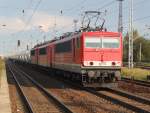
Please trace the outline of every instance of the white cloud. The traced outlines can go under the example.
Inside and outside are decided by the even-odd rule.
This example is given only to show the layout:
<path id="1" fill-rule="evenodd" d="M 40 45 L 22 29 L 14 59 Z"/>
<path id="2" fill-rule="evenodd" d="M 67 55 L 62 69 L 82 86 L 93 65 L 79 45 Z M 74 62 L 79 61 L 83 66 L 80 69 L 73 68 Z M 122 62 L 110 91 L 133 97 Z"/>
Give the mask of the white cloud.
<path id="1" fill-rule="evenodd" d="M 42 26 L 42 28 L 41 28 L 44 32 L 48 32 L 49 30 L 49 28 L 53 28 L 55 25 L 56 22 L 56 28 L 61 28 L 65 26 L 69 27 L 69 24 L 70 26 L 73 22 L 73 18 L 64 16 L 60 16 L 56 15 L 57 16 L 53 15 L 49 15 L 48 13 L 42 12 L 37 12 L 33 17 L 31 23 L 32 26 Z"/>
<path id="2" fill-rule="evenodd" d="M 38 26 L 42 26 L 41 29 L 44 32 L 48 32 L 49 30 L 50 29 L 54 27 L 55 22 L 56 20 L 56 30 L 62 28 L 63 26 L 63 29 L 67 29 L 73 27 L 71 26 L 73 23 L 73 19 L 72 17 L 60 16 L 56 15 L 55 17 L 55 15 L 51 15 L 47 13 L 43 12 L 39 12 L 41 11 L 37 12 L 36 13 L 32 18 L 29 24 L 26 27 L 27 19 L 29 19 L 29 15 L 25 22 L 22 18 L 18 17 L 2 17 L 1 15 L 0 19 L 1 27 L 0 25 L 1 31 L 0 31 L 1 33 L 14 32 L 12 33 L 18 32 L 23 30 L 26 31 L 32 30 L 36 28 L 38 29 Z M 31 16 L 32 12 L 33 11 L 30 11 L 28 15 L 30 14 Z M 6 25 L 5 27 L 1 25 Z"/>
<path id="3" fill-rule="evenodd" d="M 2 17 L 1 15 L 0 19 L 1 27 L 0 25 L 1 30 L 1 34 L 2 32 L 3 34 L 9 32 L 16 32 L 20 30 L 20 29 L 24 29 L 22 28 L 26 25 L 25 24 L 20 18 L 14 17 Z"/>

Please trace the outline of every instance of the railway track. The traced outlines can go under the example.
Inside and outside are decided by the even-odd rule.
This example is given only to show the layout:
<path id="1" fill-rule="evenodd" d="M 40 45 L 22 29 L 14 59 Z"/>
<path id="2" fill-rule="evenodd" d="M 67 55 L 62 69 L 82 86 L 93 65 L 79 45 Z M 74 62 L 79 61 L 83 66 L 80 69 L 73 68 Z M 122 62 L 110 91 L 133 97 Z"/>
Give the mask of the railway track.
<path id="1" fill-rule="evenodd" d="M 20 65 L 17 65 L 18 69 L 19 68 L 30 75 L 31 76 L 36 80 L 40 82 L 42 85 L 47 87 L 51 92 L 55 93 L 59 93 L 59 97 L 61 98 L 64 103 L 67 103 L 67 106 L 71 106 L 74 109 L 76 109 L 75 112 L 80 113 L 78 112 L 85 113 L 90 113 L 113 112 L 121 113 L 123 112 L 132 113 L 132 111 L 123 107 L 113 104 L 110 102 L 104 99 L 92 94 L 93 93 L 87 92 L 89 91 L 82 90 L 82 88 L 75 86 L 74 88 L 73 86 L 62 81 L 58 80 L 55 78 L 53 78 L 55 81 L 54 85 L 55 84 L 57 80 L 58 85 L 60 81 L 61 85 L 62 84 L 61 87 L 58 87 L 54 86 L 54 88 L 50 87 L 52 86 L 47 86 L 41 82 L 44 81 L 44 78 L 47 78 L 47 82 L 48 81 L 51 83 L 48 79 L 50 75 L 47 76 L 46 74 L 41 74 L 41 72 L 37 71 L 29 71 L 30 69 L 28 65 L 27 67 L 29 68 L 24 68 Z M 39 81 L 39 77 L 33 75 L 35 75 L 44 76 L 40 78 L 40 80 Z M 63 95 L 66 98 L 62 99 Z M 82 110 L 86 109 L 86 111 L 82 111 Z M 62 87 L 63 85 L 63 88 L 60 88 Z M 49 87 L 51 88 L 49 89 L 48 87 Z M 31 69 L 33 69 L 32 67 Z"/>
<path id="2" fill-rule="evenodd" d="M 65 82 L 66 82 L 74 86 L 74 87 L 78 87 L 82 88 L 82 89 L 87 91 L 97 96 L 105 99 L 113 103 L 121 106 L 131 110 L 135 112 L 142 113 L 150 113 L 150 100 L 142 97 L 133 95 L 133 94 L 123 91 L 113 89 L 109 88 L 104 88 L 106 87 L 101 88 L 100 87 L 98 92 L 96 88 L 96 90 L 94 89 L 84 88 L 81 86 L 74 84 L 71 82 L 69 82 L 65 80 Z"/>
<path id="3" fill-rule="evenodd" d="M 150 82 L 138 80 L 136 80 L 128 78 L 122 77 L 121 80 L 127 82 L 133 83 L 139 85 L 146 87 L 150 87 Z"/>
<path id="4" fill-rule="evenodd" d="M 33 110 L 33 109 L 30 103 L 29 102 L 29 101 L 23 92 L 23 91 L 20 84 L 17 79 L 15 75 L 9 66 L 8 67 L 16 83 L 17 88 L 19 93 L 21 96 L 25 106 L 25 111 L 30 113 L 34 113 Z"/>
<path id="5" fill-rule="evenodd" d="M 19 70 L 13 67 L 13 69 L 11 65 L 7 63 L 7 65 L 16 83 L 19 93 L 20 95 L 21 93 L 21 97 L 23 101 L 27 112 L 30 113 L 36 113 L 43 112 L 52 113 L 50 112 L 55 113 L 53 112 L 58 113 L 74 113 L 70 110 L 71 109 L 67 107 L 62 103 L 53 95 L 51 94 L 47 91 L 39 84 L 30 77 L 28 75 L 24 75 L 20 72 L 19 71 Z M 33 83 L 35 87 L 31 89 L 32 88 L 26 88 L 21 84 L 26 84 L 20 79 L 28 80 L 30 83 L 29 87 L 30 87 L 31 83 L 33 86 Z M 41 101 L 37 99 L 42 99 L 42 102 L 45 98 L 44 105 L 43 107 L 40 102 L 38 103 L 40 105 L 36 105 L 37 103 L 34 101 Z M 32 94 L 30 93 L 31 91 L 32 93 Z M 17 77 L 18 76 L 20 77 Z"/>
<path id="6" fill-rule="evenodd" d="M 150 70 L 150 66 L 139 66 L 138 68 L 149 70 Z"/>
<path id="7" fill-rule="evenodd" d="M 71 83 L 73 82 L 69 82 L 65 80 L 65 82 L 66 82 L 71 85 L 77 88 L 77 87 L 91 93 L 92 94 L 96 95 L 97 97 L 104 98 L 104 99 L 120 106 L 124 106 L 122 107 L 126 108 L 135 112 L 139 112 L 148 113 L 150 112 L 150 101 L 145 99 L 141 97 L 135 96 L 131 94 L 125 92 L 112 89 L 107 88 L 103 88 L 99 91 L 93 90 L 94 89 L 84 88 L 80 86 L 76 86 L 78 85 Z"/>
<path id="8" fill-rule="evenodd" d="M 109 100 L 111 100 L 118 104 L 128 108 L 136 112 L 145 113 L 149 113 L 150 111 L 150 100 L 137 96 L 135 96 L 126 92 L 113 89 L 109 88 L 104 88 L 103 90 L 97 91 L 97 94 L 96 95 L 102 96 Z"/>

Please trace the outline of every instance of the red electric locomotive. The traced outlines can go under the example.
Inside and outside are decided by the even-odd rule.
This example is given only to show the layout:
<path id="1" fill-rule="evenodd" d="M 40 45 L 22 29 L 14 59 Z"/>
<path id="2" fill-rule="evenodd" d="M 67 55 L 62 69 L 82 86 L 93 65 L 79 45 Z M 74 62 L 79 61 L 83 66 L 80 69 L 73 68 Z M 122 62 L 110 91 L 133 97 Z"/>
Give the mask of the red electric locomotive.
<path id="1" fill-rule="evenodd" d="M 55 69 L 63 74 L 62 76 L 76 80 L 80 80 L 84 85 L 89 86 L 97 84 L 98 85 L 102 85 L 112 83 L 120 78 L 120 71 L 122 63 L 122 37 L 120 33 L 108 32 L 96 31 L 94 32 L 82 32 L 69 35 L 71 36 L 65 37 L 61 37 L 61 39 L 47 43 L 47 44 L 36 47 L 31 50 L 31 63 Z"/>
<path id="2" fill-rule="evenodd" d="M 121 33 L 115 32 L 109 32 L 101 30 L 97 30 L 93 31 L 87 30 L 89 31 L 78 32 L 65 34 L 65 35 L 60 37 L 59 39 L 51 41 L 49 43 L 37 46 L 31 50 L 31 63 L 51 68 L 58 72 L 63 76 L 67 78 L 69 78 L 76 81 L 80 81 L 84 86 L 107 86 L 113 83 L 115 83 L 115 81 L 120 79 L 120 72 L 122 64 L 122 37 Z"/>

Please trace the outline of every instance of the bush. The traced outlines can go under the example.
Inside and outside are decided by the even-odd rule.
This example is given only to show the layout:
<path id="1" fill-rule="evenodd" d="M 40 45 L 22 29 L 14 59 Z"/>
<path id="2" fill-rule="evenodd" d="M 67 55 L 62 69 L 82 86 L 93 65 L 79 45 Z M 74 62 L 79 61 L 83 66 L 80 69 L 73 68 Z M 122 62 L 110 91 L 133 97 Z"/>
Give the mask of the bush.
<path id="1" fill-rule="evenodd" d="M 122 76 L 125 77 L 130 77 L 128 78 L 133 77 L 134 77 L 134 79 L 142 80 L 146 80 L 147 79 L 147 75 L 150 75 L 150 71 L 148 70 L 137 68 L 130 69 L 126 68 L 122 68 L 121 73 Z"/>

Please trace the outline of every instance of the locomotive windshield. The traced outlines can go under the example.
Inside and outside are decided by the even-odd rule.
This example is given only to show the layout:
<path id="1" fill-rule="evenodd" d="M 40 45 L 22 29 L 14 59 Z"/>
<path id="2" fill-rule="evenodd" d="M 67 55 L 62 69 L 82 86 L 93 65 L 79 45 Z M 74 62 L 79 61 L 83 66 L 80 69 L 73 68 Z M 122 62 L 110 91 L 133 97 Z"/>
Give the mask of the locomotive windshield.
<path id="1" fill-rule="evenodd" d="M 85 38 L 85 46 L 88 48 L 101 48 L 102 46 L 102 42 L 100 38 L 95 38 L 91 37 L 93 38 Z"/>
<path id="2" fill-rule="evenodd" d="M 88 48 L 119 48 L 119 39 L 117 38 L 112 38 L 104 37 L 106 38 L 94 37 L 86 37 L 85 40 L 85 47 Z"/>
<path id="3" fill-rule="evenodd" d="M 103 38 L 102 41 L 102 47 L 105 48 L 119 48 L 119 39 L 108 38 L 106 39 Z"/>

